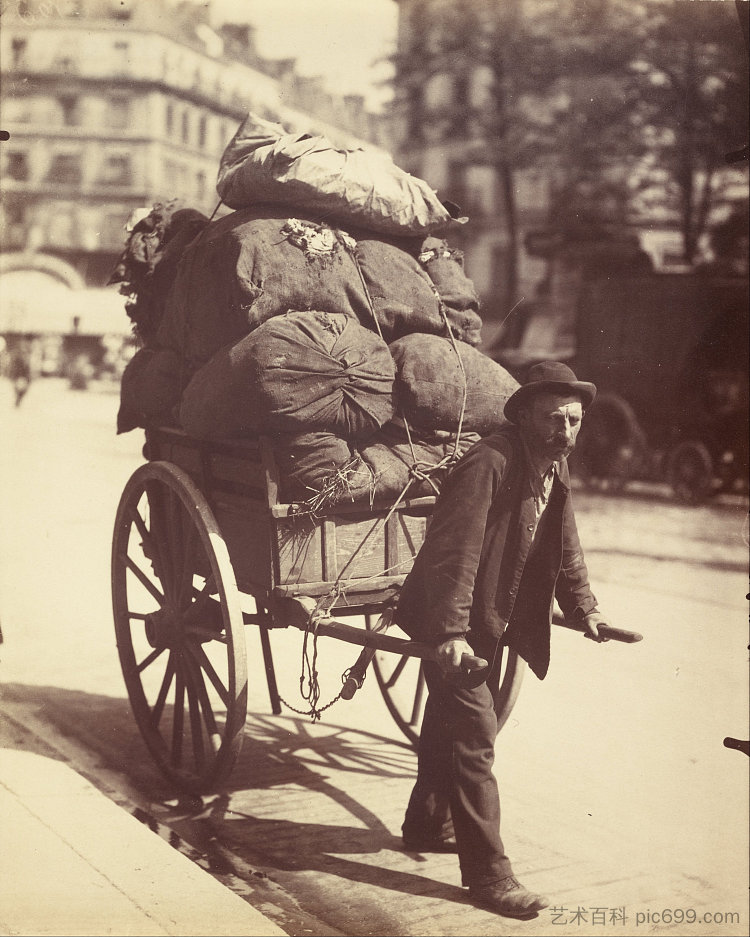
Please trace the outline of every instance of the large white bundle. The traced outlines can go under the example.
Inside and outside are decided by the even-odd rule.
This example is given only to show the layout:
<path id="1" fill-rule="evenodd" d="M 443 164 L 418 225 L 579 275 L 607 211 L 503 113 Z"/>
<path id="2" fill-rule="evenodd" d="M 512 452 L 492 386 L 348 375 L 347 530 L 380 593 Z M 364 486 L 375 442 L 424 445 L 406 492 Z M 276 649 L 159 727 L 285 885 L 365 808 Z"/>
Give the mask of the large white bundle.
<path id="1" fill-rule="evenodd" d="M 250 112 L 227 146 L 220 161 L 216 190 L 224 203 L 233 208 L 242 208 L 264 203 L 292 206 L 298 211 L 319 214 L 321 219 L 347 224 L 390 235 L 425 235 L 447 231 L 459 223 L 426 182 L 403 171 L 386 155 L 373 148 L 338 149 L 325 136 L 287 133 L 281 125 L 267 121 Z"/>

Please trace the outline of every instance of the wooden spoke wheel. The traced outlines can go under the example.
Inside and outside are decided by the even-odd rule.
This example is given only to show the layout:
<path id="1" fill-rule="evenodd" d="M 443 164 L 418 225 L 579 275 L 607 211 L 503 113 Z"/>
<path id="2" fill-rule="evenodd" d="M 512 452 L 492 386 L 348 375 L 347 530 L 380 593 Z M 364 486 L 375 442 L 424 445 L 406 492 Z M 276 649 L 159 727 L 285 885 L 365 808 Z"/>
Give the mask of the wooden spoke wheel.
<path id="1" fill-rule="evenodd" d="M 206 500 L 185 472 L 168 462 L 150 462 L 137 469 L 125 487 L 116 516 L 112 553 L 112 590 L 114 619 L 119 658 L 133 713 L 149 751 L 163 774 L 180 788 L 193 793 L 207 792 L 227 779 L 235 763 L 242 743 L 247 703 L 247 681 L 244 628 L 239 596 L 226 545 Z"/>
<path id="2" fill-rule="evenodd" d="M 687 505 L 697 505 L 705 502 L 713 492 L 714 474 L 715 476 L 713 460 L 709 451 L 705 444 L 697 440 L 687 440 L 680 443 L 669 453 L 667 472 L 669 482 L 677 499 Z"/>
<path id="3" fill-rule="evenodd" d="M 389 651 L 376 651 L 372 661 L 372 669 L 386 705 L 396 724 L 413 746 L 417 748 L 428 691 L 424 674 L 424 662 L 418 658 Z M 511 713 L 519 694 L 525 669 L 525 662 L 512 650 L 505 648 L 500 688 L 497 705 L 498 731 L 504 726 Z M 395 624 L 389 630 L 388 634 L 408 638 Z M 367 628 L 372 630 L 372 618 L 366 615 Z"/>
<path id="4" fill-rule="evenodd" d="M 590 489 L 613 493 L 621 492 L 631 478 L 636 477 L 644 462 L 647 448 L 646 440 L 633 409 L 626 401 L 614 394 L 600 394 L 586 414 L 576 448 L 570 459 L 571 467 Z"/>

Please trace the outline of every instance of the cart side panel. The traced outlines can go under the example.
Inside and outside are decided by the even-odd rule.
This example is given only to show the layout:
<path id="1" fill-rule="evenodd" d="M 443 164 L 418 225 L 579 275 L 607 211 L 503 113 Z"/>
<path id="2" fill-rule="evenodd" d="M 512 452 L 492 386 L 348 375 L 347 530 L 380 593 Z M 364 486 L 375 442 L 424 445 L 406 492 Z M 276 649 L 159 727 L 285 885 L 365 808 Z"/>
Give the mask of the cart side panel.
<path id="1" fill-rule="evenodd" d="M 431 496 L 397 505 L 382 504 L 373 508 L 344 503 L 322 517 L 300 512 L 296 506 L 277 503 L 278 486 L 272 483 L 275 474 L 270 451 L 261 441 L 247 440 L 200 441 L 173 427 L 147 431 L 147 457 L 152 460 L 166 460 L 182 468 L 204 493 L 227 545 L 239 590 L 264 600 L 272 593 L 341 597 L 341 603 L 352 600 L 370 602 L 400 586 L 422 544 L 435 501 Z"/>
<path id="2" fill-rule="evenodd" d="M 296 591 L 302 594 L 314 594 L 341 589 L 350 595 L 385 587 L 386 582 L 399 584 L 408 572 L 423 541 L 432 505 L 419 508 L 400 507 L 392 512 L 384 509 L 359 513 L 333 514 L 317 519 L 303 515 L 277 520 L 278 585 L 286 591 Z"/>
<path id="3" fill-rule="evenodd" d="M 211 494 L 210 501 L 220 530 L 225 540 L 240 591 L 260 597 L 270 592 L 274 585 L 272 546 L 272 523 L 267 510 L 261 502 L 240 495 L 214 490 Z"/>
<path id="4" fill-rule="evenodd" d="M 292 515 L 287 518 L 277 520 L 275 531 L 276 550 L 278 559 L 277 574 L 279 584 L 290 585 L 314 581 L 323 579 L 323 525 L 309 515 Z"/>

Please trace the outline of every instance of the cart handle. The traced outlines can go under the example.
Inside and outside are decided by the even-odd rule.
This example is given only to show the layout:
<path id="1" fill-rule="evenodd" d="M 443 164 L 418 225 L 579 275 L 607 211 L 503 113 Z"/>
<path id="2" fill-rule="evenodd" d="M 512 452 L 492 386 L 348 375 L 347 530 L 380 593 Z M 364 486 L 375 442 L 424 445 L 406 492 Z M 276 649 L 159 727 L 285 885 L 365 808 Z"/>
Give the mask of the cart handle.
<path id="1" fill-rule="evenodd" d="M 363 685 L 366 671 L 377 650 L 375 647 L 365 647 L 352 667 L 346 672 L 340 696 L 345 700 L 351 700 L 355 694 Z M 482 658 L 465 652 L 461 659 L 461 668 L 464 673 L 468 673 L 488 667 L 488 662 Z M 436 652 L 431 649 L 422 654 L 422 659 L 436 660 Z"/>
<path id="2" fill-rule="evenodd" d="M 599 635 L 608 640 L 613 640 L 625 643 L 635 643 L 643 640 L 643 635 L 639 633 L 617 628 L 604 624 L 599 624 L 597 628 Z M 586 633 L 588 629 L 583 621 L 568 619 L 564 619 L 558 616 L 553 616 L 553 624 L 582 633 Z"/>

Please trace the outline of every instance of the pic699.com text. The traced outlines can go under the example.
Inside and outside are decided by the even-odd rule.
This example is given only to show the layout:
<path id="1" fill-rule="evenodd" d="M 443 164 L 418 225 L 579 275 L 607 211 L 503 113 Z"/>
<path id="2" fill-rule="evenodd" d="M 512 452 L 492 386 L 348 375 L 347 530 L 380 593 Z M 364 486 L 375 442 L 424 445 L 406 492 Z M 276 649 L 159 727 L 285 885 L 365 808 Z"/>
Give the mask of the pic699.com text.
<path id="1" fill-rule="evenodd" d="M 740 924 L 741 916 L 739 912 L 698 912 L 692 908 L 684 909 L 678 908 L 672 909 L 667 908 L 660 910 L 653 910 L 639 911 L 634 914 L 635 925 L 684 923 L 689 924 Z"/>
<path id="2" fill-rule="evenodd" d="M 624 906 L 614 908 L 598 906 L 592 907 L 583 907 L 579 905 L 575 908 L 560 906 L 553 906 L 548 909 L 551 925 L 624 925 L 629 921 L 634 921 L 636 927 L 640 926 L 664 924 L 713 924 L 718 926 L 741 923 L 741 916 L 739 912 L 699 912 L 691 908 L 666 908 L 658 910 L 646 910 L 629 913 Z"/>

